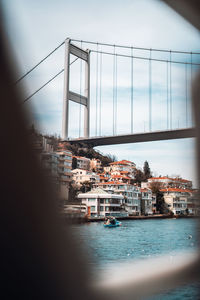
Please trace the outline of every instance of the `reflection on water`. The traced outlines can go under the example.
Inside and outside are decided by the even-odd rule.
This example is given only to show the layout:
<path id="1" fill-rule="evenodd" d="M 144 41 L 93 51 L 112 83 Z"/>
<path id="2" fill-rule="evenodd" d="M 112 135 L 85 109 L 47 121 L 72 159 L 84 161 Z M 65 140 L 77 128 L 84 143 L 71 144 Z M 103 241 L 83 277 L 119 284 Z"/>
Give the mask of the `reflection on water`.
<path id="1" fill-rule="evenodd" d="M 192 250 L 196 249 L 198 245 L 197 240 L 197 219 L 161 219 L 159 220 L 148 220 L 122 221 L 122 226 L 117 228 L 104 228 L 102 222 L 96 223 L 90 223 L 73 226 L 73 233 L 78 236 L 80 243 L 88 257 L 89 264 L 92 268 L 94 273 L 98 273 L 98 271 L 114 263 L 121 261 L 144 259 L 152 257 L 159 256 L 163 254 L 167 254 L 171 256 L 175 255 L 179 251 Z M 156 299 L 198 299 L 196 285 L 183 288 L 152 298 L 150 298 L 151 300 Z"/>

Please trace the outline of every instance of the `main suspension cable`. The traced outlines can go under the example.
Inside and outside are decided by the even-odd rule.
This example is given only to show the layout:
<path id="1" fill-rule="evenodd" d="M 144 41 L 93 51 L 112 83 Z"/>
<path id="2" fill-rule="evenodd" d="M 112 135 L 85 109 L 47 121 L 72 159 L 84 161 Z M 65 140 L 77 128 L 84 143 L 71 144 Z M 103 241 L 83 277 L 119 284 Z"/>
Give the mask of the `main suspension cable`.
<path id="1" fill-rule="evenodd" d="M 33 93 L 22 102 L 24 103 L 26 102 L 31 98 L 42 89 L 52 81 L 58 76 L 65 71 L 64 70 L 63 68 L 60 72 L 59 72 L 48 81 Z"/>
<path id="2" fill-rule="evenodd" d="M 19 83 L 19 82 L 29 74 L 35 69 L 43 62 L 49 57 L 63 45 L 64 45 L 65 42 L 63 42 L 59 45 L 53 50 L 45 57 L 40 61 L 33 67 L 27 72 L 16 81 L 15 84 Z"/>
<path id="3" fill-rule="evenodd" d="M 111 56 L 115 55 L 115 56 L 131 58 L 131 55 L 128 55 L 116 53 L 114 54 L 110 52 L 101 51 L 97 51 L 100 53 L 107 55 L 111 55 Z M 149 57 L 133 56 L 134 59 L 147 60 L 148 62 L 150 58 Z M 191 64 L 190 62 L 176 61 L 171 61 L 171 63 L 178 64 L 186 64 L 190 65 Z M 152 61 L 163 62 L 167 62 L 167 60 L 161 59 L 151 58 Z M 192 65 L 200 66 L 200 63 L 192 63 Z M 91 50 L 91 52 L 97 53 L 98 52 L 95 50 Z M 154 51 L 153 48 L 152 51 Z"/>
<path id="4" fill-rule="evenodd" d="M 30 99 L 42 89 L 52 81 L 58 76 L 65 71 L 64 70 L 63 68 L 60 72 L 59 72 L 48 81 L 33 93 L 29 96 L 23 101 L 23 104 L 29 100 Z M 79 58 L 77 58 L 73 60 L 70 64 L 71 65 Z"/>
<path id="5" fill-rule="evenodd" d="M 130 46 L 114 44 L 98 42 L 99 45 L 111 47 L 122 48 L 126 49 L 130 49 L 132 48 L 136 50 L 142 50 L 149 51 L 151 50 L 155 52 L 166 52 L 171 53 L 169 52 L 176 53 L 184 54 L 188 54 L 192 53 L 188 51 L 172 50 L 164 49 L 148 48 L 142 47 Z M 88 41 L 84 40 L 83 42 L 87 44 L 91 44 L 96 45 L 98 43 L 96 42 L 92 41 Z M 78 42 L 80 42 L 80 40 L 76 39 L 71 39 L 71 41 Z M 200 55 L 200 52 L 193 52 L 193 54 Z"/>

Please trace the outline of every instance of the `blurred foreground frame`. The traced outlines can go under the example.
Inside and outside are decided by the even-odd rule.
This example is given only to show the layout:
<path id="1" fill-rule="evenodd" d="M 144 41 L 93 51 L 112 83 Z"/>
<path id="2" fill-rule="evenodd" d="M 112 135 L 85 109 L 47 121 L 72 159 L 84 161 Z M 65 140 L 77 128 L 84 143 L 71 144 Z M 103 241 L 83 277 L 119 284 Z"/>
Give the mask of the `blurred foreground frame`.
<path id="1" fill-rule="evenodd" d="M 137 299 L 158 294 L 169 289 L 192 283 L 199 280 L 200 259 L 198 254 L 182 257 L 169 267 L 166 258 L 162 257 L 158 265 L 154 260 L 145 262 L 145 265 L 134 265 L 130 262 L 128 267 L 124 265 L 118 266 L 118 270 L 122 275 L 114 277 L 112 281 L 104 281 L 92 282 L 86 260 L 70 233 L 69 226 L 64 223 L 58 211 L 56 195 L 47 179 L 43 177 L 39 164 L 33 154 L 30 138 L 26 130 L 26 121 L 29 116 L 20 102 L 23 98 L 23 93 L 12 83 L 15 82 L 15 68 L 9 48 L 2 22 L 1 24 L 0 51 L 0 84 L 1 100 L 0 119 L 1 145 L 0 149 L 1 157 L 1 207 L 0 211 L 1 229 L 1 292 L 3 300 L 16 298 L 25 299 L 102 299 L 132 299 Z M 164 1 L 200 30 L 200 6 L 199 1 L 177 1 Z M 199 117 L 200 109 L 200 76 L 199 73 L 193 84 L 193 103 L 196 128 L 196 146 L 198 179 L 200 172 L 200 121 Z"/>

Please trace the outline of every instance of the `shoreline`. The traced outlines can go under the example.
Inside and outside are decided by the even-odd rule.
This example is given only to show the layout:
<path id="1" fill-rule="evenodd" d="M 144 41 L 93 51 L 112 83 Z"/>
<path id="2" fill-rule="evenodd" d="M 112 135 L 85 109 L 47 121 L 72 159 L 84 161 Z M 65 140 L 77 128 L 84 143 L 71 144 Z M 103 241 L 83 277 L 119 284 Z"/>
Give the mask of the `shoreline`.
<path id="1" fill-rule="evenodd" d="M 189 218 L 198 218 L 198 216 L 189 216 L 171 215 L 164 215 L 158 214 L 160 215 L 156 215 L 140 216 L 134 216 L 120 217 L 116 217 L 117 220 L 141 220 L 158 219 L 165 219 L 167 218 L 172 219 Z M 105 217 L 99 217 L 97 218 L 86 218 L 86 222 L 97 222 L 104 221 L 105 219 Z"/>
<path id="2" fill-rule="evenodd" d="M 135 220 L 139 220 L 164 219 L 179 219 L 183 218 L 188 219 L 195 218 L 199 218 L 199 216 L 190 215 L 188 216 L 172 215 L 166 214 L 168 215 L 159 214 L 158 215 L 154 215 L 142 216 L 144 215 L 136 216 L 116 217 L 117 220 L 124 220 L 128 221 Z M 74 216 L 66 215 L 65 216 L 65 220 L 71 223 L 88 223 L 97 222 L 101 222 L 105 221 L 105 217 L 90 217 L 78 216 L 72 215 Z"/>

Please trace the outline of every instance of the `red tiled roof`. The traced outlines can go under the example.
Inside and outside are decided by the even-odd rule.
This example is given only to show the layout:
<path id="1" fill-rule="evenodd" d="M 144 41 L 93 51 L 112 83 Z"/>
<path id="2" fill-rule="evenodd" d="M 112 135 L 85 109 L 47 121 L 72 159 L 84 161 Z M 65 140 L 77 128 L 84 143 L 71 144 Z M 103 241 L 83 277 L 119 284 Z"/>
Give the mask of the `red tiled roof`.
<path id="1" fill-rule="evenodd" d="M 178 181 L 179 181 L 187 183 L 185 182 L 192 182 L 189 180 L 184 179 L 180 178 L 182 179 L 177 179 Z M 176 180 L 176 179 L 175 179 L 175 180 Z"/>
<path id="2" fill-rule="evenodd" d="M 151 192 L 151 190 L 146 188 L 143 188 L 142 187 L 141 192 Z"/>
<path id="3" fill-rule="evenodd" d="M 161 180 L 166 179 L 174 181 L 184 182 L 187 183 L 185 182 L 190 182 L 192 181 L 180 178 L 172 178 L 165 176 L 161 176 L 163 177 L 152 177 L 148 179 L 152 180 L 150 179 L 157 180 Z"/>
<path id="4" fill-rule="evenodd" d="M 91 160 L 89 158 L 78 156 L 72 156 L 75 158 L 85 160 Z"/>
<path id="5" fill-rule="evenodd" d="M 122 185 L 126 185 L 126 183 L 117 182 L 113 181 L 109 181 L 111 182 L 99 183 L 97 184 L 100 185 L 117 185 L 115 184 Z"/>
<path id="6" fill-rule="evenodd" d="M 110 178 L 108 177 L 100 176 L 100 179 L 108 180 Z"/>
<path id="7" fill-rule="evenodd" d="M 118 178 L 127 179 L 132 179 L 130 177 L 122 175 L 113 175 L 110 177 L 114 178 Z"/>
<path id="8" fill-rule="evenodd" d="M 116 161 L 118 162 L 113 162 L 109 164 L 111 165 L 128 165 L 128 163 L 124 161 Z"/>
<path id="9" fill-rule="evenodd" d="M 171 178 L 164 176 L 162 177 L 153 177 L 149 178 L 149 180 L 153 179 L 154 180 L 169 179 Z"/>
<path id="10" fill-rule="evenodd" d="M 192 193 L 192 190 L 187 189 L 175 188 L 167 188 L 159 190 L 162 192 L 178 192 L 183 193 L 187 192 L 188 193 Z"/>

